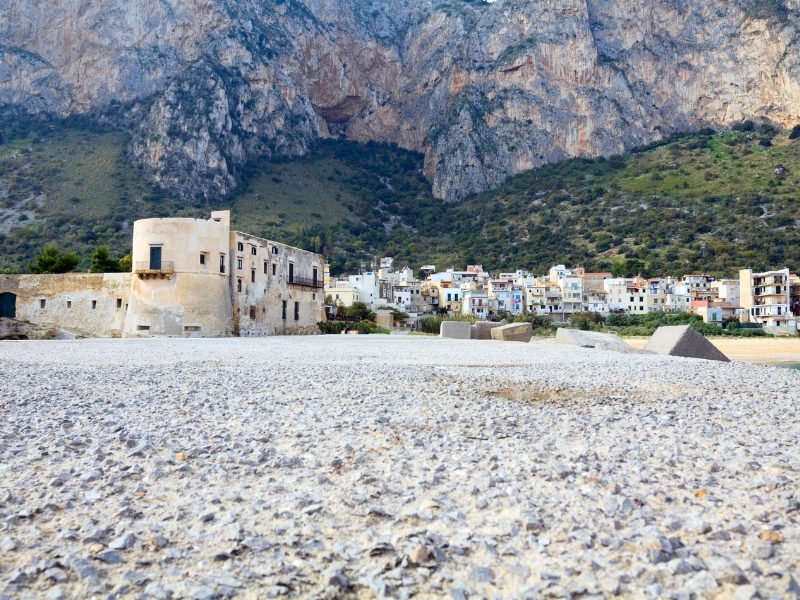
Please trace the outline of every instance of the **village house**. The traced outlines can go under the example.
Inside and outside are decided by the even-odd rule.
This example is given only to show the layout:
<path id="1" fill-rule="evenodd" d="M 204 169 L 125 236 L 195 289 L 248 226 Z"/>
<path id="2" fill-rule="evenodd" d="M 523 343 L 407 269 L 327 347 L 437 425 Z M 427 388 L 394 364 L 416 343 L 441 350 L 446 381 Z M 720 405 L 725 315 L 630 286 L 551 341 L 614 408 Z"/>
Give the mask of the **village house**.
<path id="1" fill-rule="evenodd" d="M 744 312 L 742 317 L 745 322 L 756 323 L 776 333 L 788 333 L 797 331 L 798 318 L 792 311 L 790 275 L 789 268 L 779 270 L 755 273 L 750 269 L 744 269 L 740 271 L 740 301 Z"/>
<path id="2" fill-rule="evenodd" d="M 415 280 L 409 267 L 399 271 L 391 271 L 392 259 L 382 259 L 378 281 L 371 280 L 373 272 L 351 276 L 339 285 L 360 285 L 365 278 L 370 281 L 369 287 L 379 289 L 379 298 L 372 300 L 372 304 L 387 304 L 413 314 L 438 313 L 462 314 L 484 319 L 506 314 L 515 315 L 528 314 L 546 316 L 555 323 L 565 322 L 573 313 L 590 312 L 606 315 L 613 312 L 643 315 L 658 312 L 694 312 L 710 323 L 721 324 L 727 319 L 751 313 L 750 321 L 770 327 L 767 309 L 762 306 L 773 302 L 762 298 L 749 309 L 744 309 L 740 281 L 733 279 L 717 280 L 705 274 L 688 274 L 679 281 L 671 277 L 645 279 L 641 277 L 615 279 L 610 272 L 587 272 L 581 268 L 570 269 L 563 265 L 554 265 L 545 276 L 536 277 L 526 270 L 500 273 L 494 278 L 479 265 L 470 265 L 463 271 L 452 269 L 438 273 L 432 264 L 421 270 L 426 277 L 423 281 Z M 780 312 L 785 318 L 781 331 L 791 331 L 800 316 L 800 277 L 781 271 L 782 293 Z M 769 294 L 762 284 L 754 288 L 753 294 L 760 297 Z M 778 313 L 777 303 L 771 310 Z"/>

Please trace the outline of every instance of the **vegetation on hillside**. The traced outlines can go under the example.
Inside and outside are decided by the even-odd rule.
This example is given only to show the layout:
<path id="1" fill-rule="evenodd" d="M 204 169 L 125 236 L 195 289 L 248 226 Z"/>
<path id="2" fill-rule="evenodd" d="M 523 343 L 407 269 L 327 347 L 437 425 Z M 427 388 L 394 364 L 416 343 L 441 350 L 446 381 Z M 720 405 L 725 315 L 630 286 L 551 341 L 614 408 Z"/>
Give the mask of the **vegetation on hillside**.
<path id="1" fill-rule="evenodd" d="M 280 159 L 251 165 L 242 187 L 233 198 L 206 205 L 188 206 L 154 188 L 127 159 L 125 134 L 74 123 L 17 124 L 0 129 L 0 268 L 26 270 L 31 259 L 45 244 L 56 241 L 61 249 L 80 254 L 79 270 L 90 269 L 92 250 L 106 245 L 113 256 L 128 254 L 133 220 L 156 216 L 208 217 L 209 210 L 231 208 L 235 228 L 324 253 L 329 259 L 334 273 L 354 269 L 385 253 L 394 256 L 398 265 L 435 263 L 439 268 L 479 263 L 494 271 L 520 267 L 543 273 L 556 261 L 628 274 L 677 275 L 700 270 L 716 275 L 728 275 L 745 266 L 757 269 L 788 266 L 800 269 L 800 208 L 800 134 L 745 122 L 729 132 L 704 131 L 657 144 L 622 157 L 570 160 L 514 176 L 499 188 L 451 205 L 433 198 L 423 174 L 423 156 L 383 144 L 322 141 L 307 158 L 291 161 Z"/>

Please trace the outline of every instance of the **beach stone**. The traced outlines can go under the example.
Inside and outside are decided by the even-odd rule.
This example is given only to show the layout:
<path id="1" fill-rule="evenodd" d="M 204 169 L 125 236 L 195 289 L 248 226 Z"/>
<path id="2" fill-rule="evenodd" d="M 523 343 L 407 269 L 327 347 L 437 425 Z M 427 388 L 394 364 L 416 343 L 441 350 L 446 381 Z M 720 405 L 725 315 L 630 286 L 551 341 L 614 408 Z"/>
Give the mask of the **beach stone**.
<path id="1" fill-rule="evenodd" d="M 77 576 L 82 579 L 92 579 L 97 577 L 97 570 L 88 559 L 82 558 L 75 558 L 69 562 L 69 566 L 72 571 L 74 571 Z"/>
<path id="2" fill-rule="evenodd" d="M 681 325 L 677 326 L 662 326 L 657 329 L 645 346 L 645 350 L 664 355 L 729 362 L 729 359 L 701 334 L 689 325 Z"/>
<path id="3" fill-rule="evenodd" d="M 188 598 L 201 586 L 214 598 L 345 597 L 440 598 L 457 589 L 466 598 L 630 597 L 699 598 L 794 598 L 800 493 L 795 482 L 798 372 L 788 369 L 585 350 L 549 341 L 526 344 L 473 343 L 422 336 L 285 336 L 235 339 L 42 342 L 0 343 L 0 391 L 9 417 L 0 421 L 0 563 L 0 597 L 44 598 L 49 588 L 63 588 L 67 598 Z M 109 550 L 124 563 L 103 563 L 97 556 Z M 140 458 L 128 454 L 147 442 L 153 447 Z M 66 481 L 62 487 L 46 486 L 58 474 Z M 1 550 L 6 536 L 17 545 L 14 551 Z"/>
<path id="4" fill-rule="evenodd" d="M 133 547 L 136 541 L 135 534 L 129 533 L 121 536 L 111 541 L 108 546 L 112 550 L 120 550 L 129 549 Z"/>
<path id="5" fill-rule="evenodd" d="M 7 552 L 11 552 L 17 549 L 17 545 L 16 541 L 12 538 L 7 536 L 3 538 L 2 542 L 0 542 L 0 550 Z"/>
<path id="6" fill-rule="evenodd" d="M 483 340 L 492 340 L 491 331 L 496 328 L 502 327 L 505 323 L 485 321 L 477 321 L 471 328 L 472 339 Z"/>
<path id="7" fill-rule="evenodd" d="M 119 564 L 123 562 L 121 557 L 117 551 L 113 550 L 106 550 L 97 554 L 96 558 L 102 562 L 109 564 Z"/>
<path id="8" fill-rule="evenodd" d="M 491 329 L 491 336 L 493 340 L 498 341 L 530 342 L 533 336 L 532 324 L 528 323 L 514 323 Z"/>
<path id="9" fill-rule="evenodd" d="M 55 582 L 59 583 L 67 581 L 68 577 L 67 573 L 63 570 L 57 567 L 53 567 L 46 570 L 44 574 L 47 578 Z"/>
<path id="10" fill-rule="evenodd" d="M 471 339 L 471 326 L 469 322 L 463 321 L 443 321 L 440 326 L 440 337 L 442 338 L 467 340 Z"/>

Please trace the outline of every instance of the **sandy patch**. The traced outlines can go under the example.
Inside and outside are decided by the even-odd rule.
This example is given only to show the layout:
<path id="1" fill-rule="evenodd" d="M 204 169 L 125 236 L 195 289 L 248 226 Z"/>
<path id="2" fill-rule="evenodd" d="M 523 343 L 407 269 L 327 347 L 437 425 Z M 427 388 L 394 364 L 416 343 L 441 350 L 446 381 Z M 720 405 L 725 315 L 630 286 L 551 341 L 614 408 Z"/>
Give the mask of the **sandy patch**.
<path id="1" fill-rule="evenodd" d="M 712 343 L 731 360 L 759 364 L 800 363 L 800 338 L 708 338 Z M 643 348 L 649 338 L 643 337 L 625 338 L 629 344 L 636 348 Z"/>

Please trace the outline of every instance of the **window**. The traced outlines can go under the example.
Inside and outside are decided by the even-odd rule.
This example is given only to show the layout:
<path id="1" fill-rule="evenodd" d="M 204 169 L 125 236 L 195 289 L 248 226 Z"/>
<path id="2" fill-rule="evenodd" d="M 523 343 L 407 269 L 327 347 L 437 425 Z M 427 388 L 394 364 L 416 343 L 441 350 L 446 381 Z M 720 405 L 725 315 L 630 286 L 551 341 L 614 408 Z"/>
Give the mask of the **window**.
<path id="1" fill-rule="evenodd" d="M 240 271 L 243 267 L 243 260 L 241 259 L 237 259 L 237 269 L 240 269 Z"/>
<path id="2" fill-rule="evenodd" d="M 285 321 L 287 317 L 286 312 L 287 314 L 287 301 L 283 299 L 282 304 L 282 320 L 284 320 Z"/>
<path id="3" fill-rule="evenodd" d="M 290 262 L 288 266 L 288 280 L 291 284 L 294 280 L 294 264 Z"/>
<path id="4" fill-rule="evenodd" d="M 138 331 L 148 331 L 150 328 L 150 326 L 148 325 L 138 325 L 137 328 Z"/>
<path id="5" fill-rule="evenodd" d="M 200 265 L 205 265 L 206 263 L 206 258 L 204 253 L 201 253 L 200 256 Z"/>
<path id="6" fill-rule="evenodd" d="M 275 255 L 277 255 L 279 252 L 278 248 L 274 246 L 272 246 L 271 249 L 271 253 Z"/>
<path id="7" fill-rule="evenodd" d="M 198 325 L 185 325 L 183 329 L 185 333 L 198 332 L 200 332 L 202 328 Z"/>
<path id="8" fill-rule="evenodd" d="M 162 247 L 160 246 L 150 246 L 150 264 L 149 266 L 150 270 L 161 271 Z"/>
<path id="9" fill-rule="evenodd" d="M 91 307 L 93 310 L 96 309 L 97 305 L 97 301 L 96 300 L 92 300 L 91 303 Z"/>
<path id="10" fill-rule="evenodd" d="M 299 302 L 295 302 L 294 305 L 294 320 L 297 321 L 299 320 L 299 309 L 300 305 Z"/>
<path id="11" fill-rule="evenodd" d="M 251 271 L 251 282 L 255 282 L 256 275 L 256 271 L 257 270 L 253 269 Z"/>
<path id="12" fill-rule="evenodd" d="M 237 251 L 242 252 L 244 248 L 244 246 L 242 242 L 237 242 Z"/>
<path id="13" fill-rule="evenodd" d="M 242 281 L 241 279 L 237 279 L 237 292 L 241 292 L 242 290 Z"/>
<path id="14" fill-rule="evenodd" d="M 316 287 L 318 279 L 318 269 L 314 266 L 312 273 L 312 285 Z"/>
<path id="15" fill-rule="evenodd" d="M 264 260 L 263 266 L 263 270 L 264 274 L 268 274 L 268 263 L 265 261 Z"/>
<path id="16" fill-rule="evenodd" d="M 252 255 L 256 255 L 257 254 L 257 250 L 255 246 L 251 246 L 251 253 Z"/>
<path id="17" fill-rule="evenodd" d="M 276 270 L 277 266 L 274 262 L 272 265 L 272 275 L 275 276 L 276 274 Z"/>
<path id="18" fill-rule="evenodd" d="M 220 256 L 220 260 L 219 267 L 220 273 L 225 273 L 225 255 L 223 254 L 221 255 Z"/>
<path id="19" fill-rule="evenodd" d="M 256 307 L 254 306 L 250 306 L 249 313 L 250 318 L 251 320 L 255 320 L 256 318 Z"/>
<path id="20" fill-rule="evenodd" d="M 72 302 L 71 300 L 67 300 L 66 303 L 66 307 L 69 309 L 73 308 L 72 307 Z"/>
<path id="21" fill-rule="evenodd" d="M 39 305 L 40 309 L 44 309 L 46 306 L 46 299 L 40 299 L 39 301 Z"/>
<path id="22" fill-rule="evenodd" d="M 121 309 L 122 307 L 122 300 L 123 299 L 120 298 L 116 299 L 116 307 L 117 309 Z"/>

